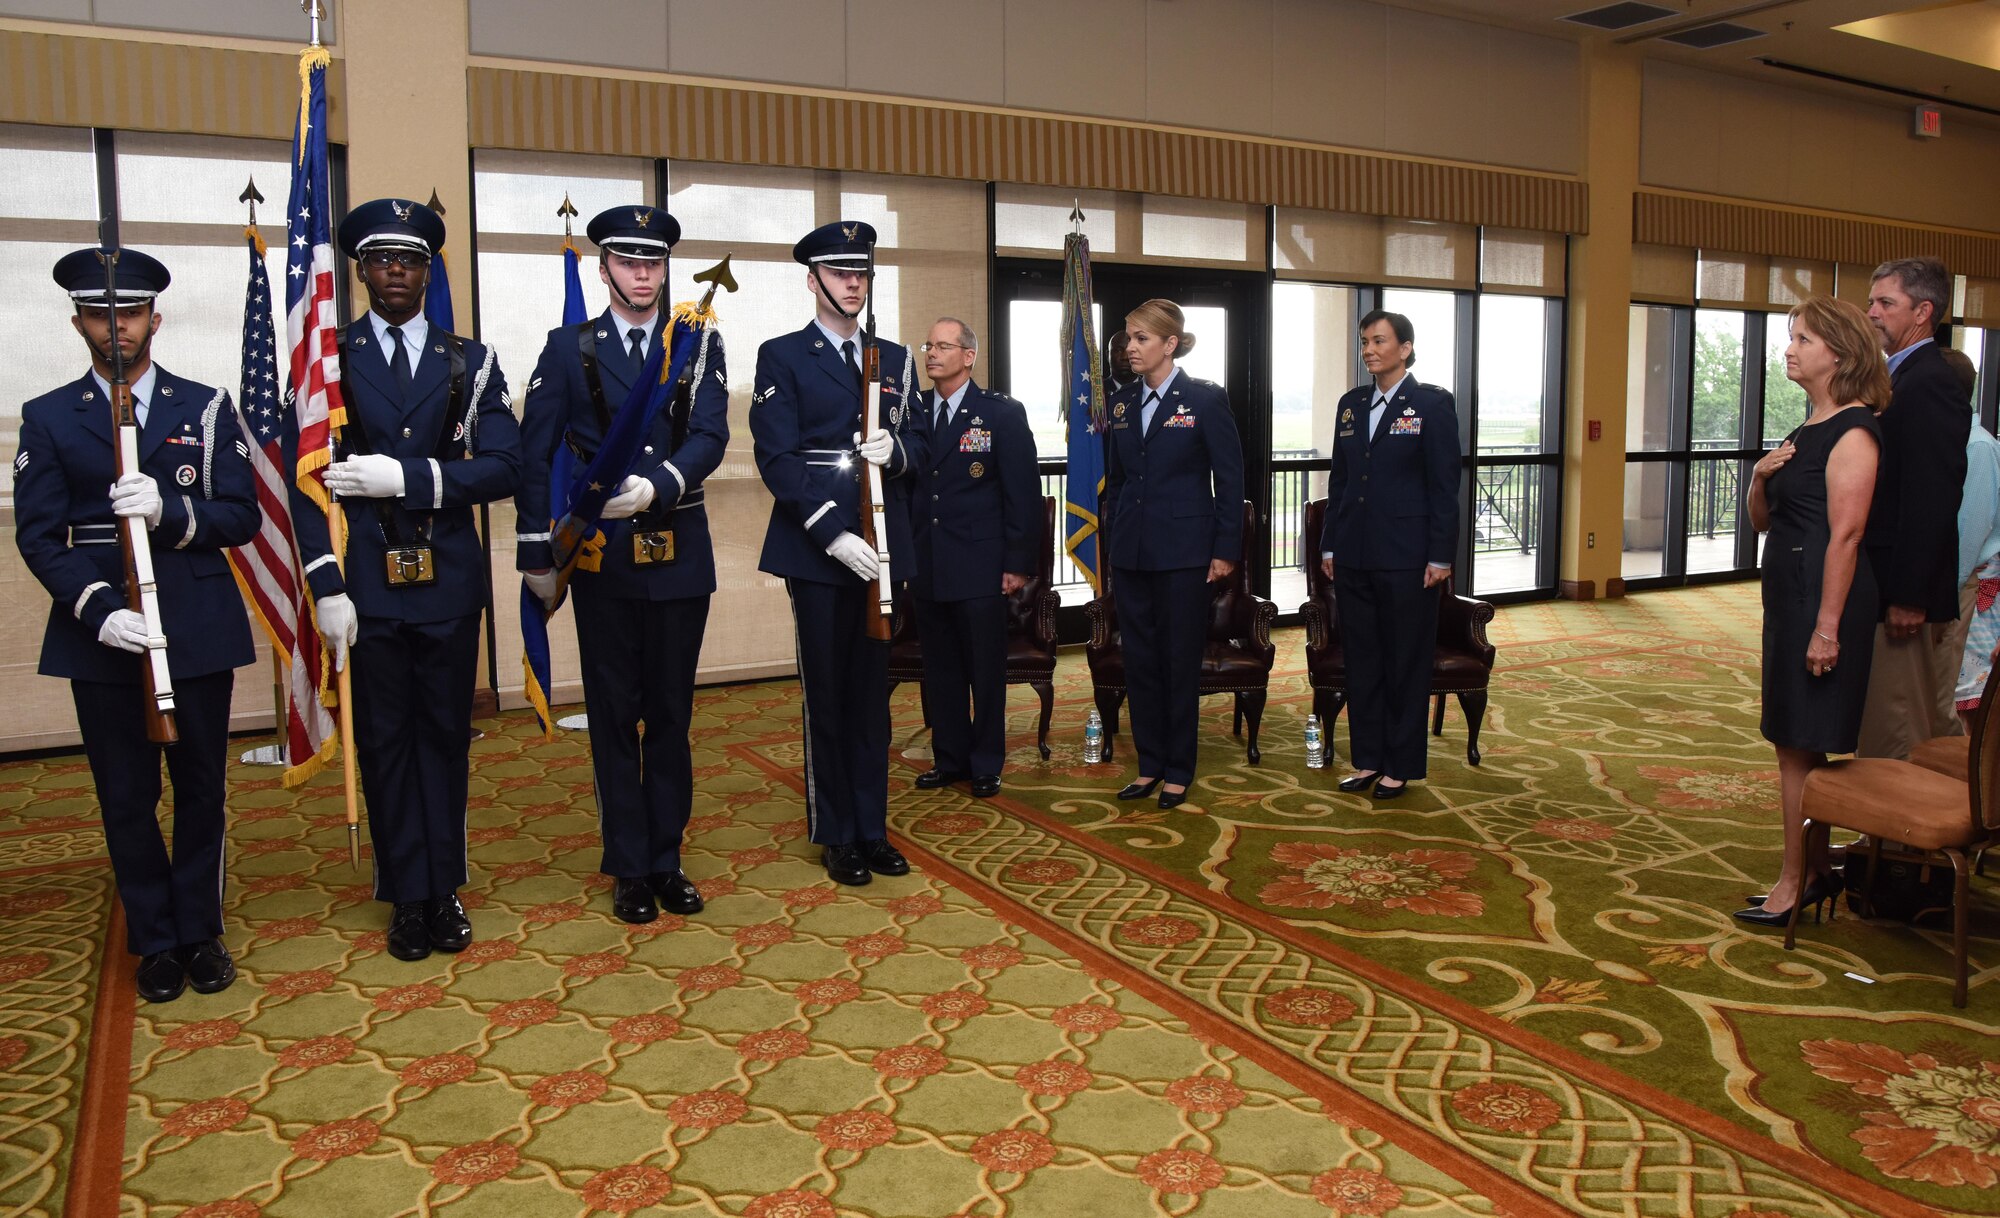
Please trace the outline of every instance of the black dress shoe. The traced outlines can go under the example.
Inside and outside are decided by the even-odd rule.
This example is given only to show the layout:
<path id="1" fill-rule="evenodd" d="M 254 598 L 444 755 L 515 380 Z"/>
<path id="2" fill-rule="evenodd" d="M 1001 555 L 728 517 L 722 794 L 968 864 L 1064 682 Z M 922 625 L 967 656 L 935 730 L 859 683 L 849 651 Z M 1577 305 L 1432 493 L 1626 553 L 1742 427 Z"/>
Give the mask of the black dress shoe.
<path id="1" fill-rule="evenodd" d="M 1188 791 L 1185 787 L 1182 791 L 1178 792 L 1161 791 L 1158 798 L 1158 807 L 1164 810 L 1169 810 L 1178 806 L 1185 802 L 1188 796 Z"/>
<path id="2" fill-rule="evenodd" d="M 468 917 L 456 894 L 428 901 L 426 922 L 431 943 L 435 949 L 449 953 L 456 953 L 465 949 L 472 941 L 472 928 Z"/>
<path id="3" fill-rule="evenodd" d="M 926 790 L 936 789 L 969 779 L 971 775 L 964 771 L 933 768 L 919 775 L 915 781 L 916 788 Z"/>
<path id="4" fill-rule="evenodd" d="M 181 959 L 190 986 L 199 994 L 213 994 L 228 988 L 236 978 L 237 971 L 230 953 L 218 938 L 181 948 Z"/>
<path id="5" fill-rule="evenodd" d="M 1408 781 L 1392 786 L 1378 780 L 1372 793 L 1372 798 L 1377 801 L 1385 801 L 1399 798 L 1409 790 L 1410 785 Z"/>
<path id="6" fill-rule="evenodd" d="M 860 842 L 857 846 L 865 866 L 873 873 L 888 876 L 906 876 L 910 869 L 907 860 L 885 838 Z"/>
<path id="7" fill-rule="evenodd" d="M 1337 784 L 1337 789 L 1342 792 L 1356 793 L 1366 790 L 1376 783 L 1380 772 L 1362 772 L 1350 776 Z"/>
<path id="8" fill-rule="evenodd" d="M 704 907 L 704 901 L 695 885 L 681 871 L 656 873 L 649 877 L 649 885 L 661 908 L 670 913 L 681 915 L 690 915 L 701 912 Z"/>
<path id="9" fill-rule="evenodd" d="M 655 920 L 658 913 L 654 893 L 647 880 L 642 878 L 615 877 L 612 903 L 615 916 L 629 924 L 646 924 Z"/>
<path id="10" fill-rule="evenodd" d="M 427 902 L 413 901 L 395 903 L 387 936 L 387 948 L 391 955 L 400 960 L 413 961 L 424 959 L 431 954 L 432 944 L 427 922 Z"/>
<path id="11" fill-rule="evenodd" d="M 1833 908 L 1837 910 L 1837 900 L 1843 885 L 1831 875 L 1823 874 L 1814 877 L 1799 895 L 1798 904 L 1813 907 L 1815 924 L 1819 921 L 1829 902 L 1833 902 Z M 1775 911 L 1761 905 L 1734 912 L 1733 916 L 1738 920 L 1751 924 L 1772 927 L 1785 927 L 1791 922 L 1793 909 Z"/>
<path id="12" fill-rule="evenodd" d="M 1001 789 L 1001 781 L 998 775 L 986 775 L 975 777 L 972 781 L 970 790 L 972 795 L 979 798 L 990 798 L 997 795 Z"/>
<path id="13" fill-rule="evenodd" d="M 1134 782 L 1124 787 L 1117 793 L 1116 798 L 1120 800 L 1134 800 L 1146 798 L 1152 795 L 1162 782 L 1163 778 L 1157 777 L 1145 783 Z"/>
<path id="14" fill-rule="evenodd" d="M 823 846 L 822 862 L 829 878 L 840 884 L 851 886 L 861 886 L 870 883 L 873 877 L 857 844 L 850 844 Z"/>
<path id="15" fill-rule="evenodd" d="M 164 1003 L 176 999 L 185 990 L 187 977 L 177 949 L 148 954 L 143 957 L 136 971 L 136 988 L 139 995 L 150 1003 Z"/>

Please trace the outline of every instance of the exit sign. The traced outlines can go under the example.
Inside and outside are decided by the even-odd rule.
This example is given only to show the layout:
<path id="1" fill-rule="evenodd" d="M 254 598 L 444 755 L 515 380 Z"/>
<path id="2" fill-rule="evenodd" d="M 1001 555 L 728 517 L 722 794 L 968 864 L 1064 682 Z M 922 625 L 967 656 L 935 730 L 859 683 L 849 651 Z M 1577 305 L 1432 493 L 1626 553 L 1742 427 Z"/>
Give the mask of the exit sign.
<path id="1" fill-rule="evenodd" d="M 1920 138 L 1937 138 L 1942 136 L 1942 116 L 1939 108 L 1932 105 L 1918 105 L 1913 111 L 1913 136 Z"/>

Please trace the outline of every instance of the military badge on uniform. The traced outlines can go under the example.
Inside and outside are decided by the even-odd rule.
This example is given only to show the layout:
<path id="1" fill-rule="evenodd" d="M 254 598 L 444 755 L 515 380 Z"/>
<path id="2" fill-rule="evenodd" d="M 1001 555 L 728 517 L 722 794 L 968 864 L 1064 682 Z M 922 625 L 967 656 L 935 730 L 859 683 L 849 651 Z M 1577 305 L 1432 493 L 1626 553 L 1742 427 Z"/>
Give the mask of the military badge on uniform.
<path id="1" fill-rule="evenodd" d="M 1406 406 L 1401 413 L 1405 418 L 1414 416 L 1416 413 L 1413 406 Z"/>
<path id="2" fill-rule="evenodd" d="M 462 440 L 464 436 L 464 426 L 462 421 L 455 424 L 452 439 L 453 442 L 458 442 Z"/>
<path id="3" fill-rule="evenodd" d="M 976 461 L 970 465 L 968 472 L 972 478 L 979 478 L 983 476 L 985 469 L 983 463 Z"/>
<path id="4" fill-rule="evenodd" d="M 410 219 L 414 205 L 398 200 L 391 200 L 391 208 L 398 221 L 406 222 Z"/>
<path id="5" fill-rule="evenodd" d="M 963 453 L 990 453 L 992 449 L 992 431 L 974 426 L 963 433 L 959 442 L 959 451 Z"/>
<path id="6" fill-rule="evenodd" d="M 1395 435 L 1420 435 L 1424 419 L 1415 417 L 1401 417 L 1393 421 L 1390 434 Z"/>
<path id="7" fill-rule="evenodd" d="M 1175 413 L 1164 420 L 1161 426 L 1188 428 L 1196 426 L 1197 416 L 1189 412 L 1185 405 L 1180 405 Z"/>
<path id="8" fill-rule="evenodd" d="M 183 465 L 178 468 L 175 474 L 175 482 L 182 487 L 187 487 L 193 484 L 197 476 L 195 468 L 191 465 Z"/>

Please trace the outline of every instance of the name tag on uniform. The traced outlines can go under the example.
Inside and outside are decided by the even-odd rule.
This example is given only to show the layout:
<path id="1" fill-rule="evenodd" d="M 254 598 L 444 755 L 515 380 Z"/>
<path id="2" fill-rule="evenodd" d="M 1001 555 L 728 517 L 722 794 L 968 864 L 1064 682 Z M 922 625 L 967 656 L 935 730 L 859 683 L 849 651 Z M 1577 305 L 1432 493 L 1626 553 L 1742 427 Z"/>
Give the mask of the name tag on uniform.
<path id="1" fill-rule="evenodd" d="M 1419 435 L 1422 429 L 1423 419 L 1419 417 L 1399 417 L 1392 422 L 1390 435 Z"/>
<path id="2" fill-rule="evenodd" d="M 1193 413 L 1175 413 L 1163 421 L 1162 426 L 1167 427 L 1195 427 L 1197 419 Z"/>
<path id="3" fill-rule="evenodd" d="M 992 434 L 988 429 L 970 428 L 960 437 L 958 451 L 965 453 L 986 453 L 992 451 Z"/>

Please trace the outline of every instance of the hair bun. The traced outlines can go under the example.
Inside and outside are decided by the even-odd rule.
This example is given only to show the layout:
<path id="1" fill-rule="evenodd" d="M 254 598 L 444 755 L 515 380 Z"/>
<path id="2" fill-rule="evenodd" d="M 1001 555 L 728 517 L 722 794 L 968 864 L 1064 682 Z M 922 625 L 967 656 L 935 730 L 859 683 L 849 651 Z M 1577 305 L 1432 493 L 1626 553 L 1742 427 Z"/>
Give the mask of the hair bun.
<path id="1" fill-rule="evenodd" d="M 1179 342 L 1175 354 L 1176 359 L 1184 358 L 1192 352 L 1196 345 L 1196 334 L 1184 331 L 1179 337 Z"/>

